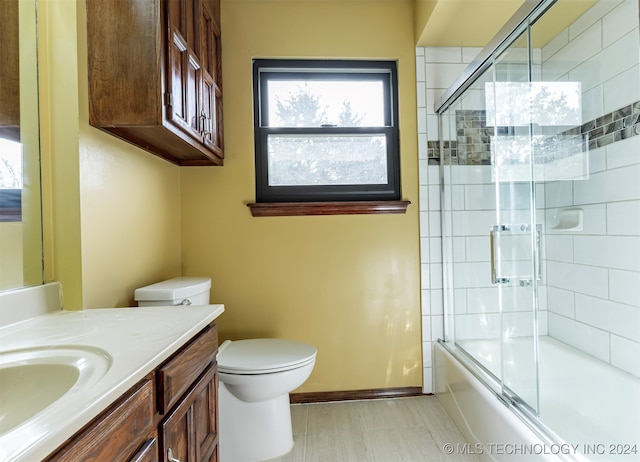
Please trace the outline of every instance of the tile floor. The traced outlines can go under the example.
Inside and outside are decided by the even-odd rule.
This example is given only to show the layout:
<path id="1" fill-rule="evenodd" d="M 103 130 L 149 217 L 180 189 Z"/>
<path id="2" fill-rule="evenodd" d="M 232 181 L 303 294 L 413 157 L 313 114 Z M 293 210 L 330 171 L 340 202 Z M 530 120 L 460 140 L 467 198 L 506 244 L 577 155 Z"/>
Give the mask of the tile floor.
<path id="1" fill-rule="evenodd" d="M 291 453 L 273 460 L 279 462 L 397 462 L 425 461 L 476 462 L 476 457 L 472 455 L 445 455 L 443 448 L 444 443 L 467 443 L 434 396 L 420 397 L 297 405 L 292 405 L 292 421 L 295 445 Z"/>

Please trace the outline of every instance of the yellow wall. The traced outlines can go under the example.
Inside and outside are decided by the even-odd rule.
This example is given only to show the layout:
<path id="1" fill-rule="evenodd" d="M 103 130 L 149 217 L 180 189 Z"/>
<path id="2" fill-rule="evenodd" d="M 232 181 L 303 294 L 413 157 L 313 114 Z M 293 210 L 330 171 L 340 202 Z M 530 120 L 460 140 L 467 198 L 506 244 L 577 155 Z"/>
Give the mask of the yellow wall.
<path id="1" fill-rule="evenodd" d="M 225 303 L 227 310 L 218 321 L 221 338 L 279 337 L 307 341 L 318 348 L 318 360 L 313 374 L 300 391 L 326 391 L 422 385 L 420 306 L 415 63 L 412 2 L 396 1 L 347 2 L 343 1 L 310 2 L 222 0 L 225 166 L 221 168 L 181 168 L 182 202 L 182 238 L 184 274 L 205 275 L 213 278 L 212 301 Z M 253 57 L 308 57 L 398 59 L 402 182 L 403 198 L 413 201 L 406 215 L 379 215 L 252 218 L 245 204 L 254 201 L 254 172 L 251 65 Z"/>
<path id="2" fill-rule="evenodd" d="M 318 361 L 314 373 L 300 391 L 325 391 L 422 385 L 420 302 L 415 70 L 412 5 L 410 1 L 330 2 L 284 2 L 222 1 L 225 136 L 226 158 L 223 168 L 179 168 L 90 127 L 87 122 L 87 68 L 84 0 L 45 0 L 42 4 L 45 33 L 41 50 L 45 216 L 47 251 L 47 278 L 62 281 L 65 308 L 129 305 L 135 287 L 179 274 L 211 276 L 213 280 L 213 302 L 224 302 L 228 311 L 218 320 L 222 338 L 269 336 L 303 340 L 318 346 Z M 252 218 L 245 204 L 254 200 L 251 61 L 252 57 L 313 57 L 398 59 L 403 198 L 413 201 L 406 215 Z"/>
<path id="3" fill-rule="evenodd" d="M 131 306 L 134 288 L 162 279 L 181 274 L 180 235 L 180 177 L 179 168 L 100 131 L 88 125 L 86 13 L 84 0 L 47 0 L 39 2 L 40 25 L 41 121 L 43 167 L 46 262 L 46 279 L 61 281 L 63 289 L 63 303 L 66 309 L 123 306 Z"/>

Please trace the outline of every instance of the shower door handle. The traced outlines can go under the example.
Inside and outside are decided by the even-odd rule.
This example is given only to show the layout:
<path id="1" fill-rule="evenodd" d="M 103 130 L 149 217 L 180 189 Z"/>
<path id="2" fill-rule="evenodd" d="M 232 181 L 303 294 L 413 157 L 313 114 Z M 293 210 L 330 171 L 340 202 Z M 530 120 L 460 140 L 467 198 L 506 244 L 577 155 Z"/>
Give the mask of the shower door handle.
<path id="1" fill-rule="evenodd" d="M 494 225 L 490 227 L 490 259 L 491 263 L 490 267 L 491 275 L 491 284 L 508 284 L 510 281 L 510 279 L 506 277 L 501 277 L 496 274 L 497 270 L 496 259 L 496 240 L 501 232 L 505 231 L 509 231 L 509 225 Z"/>
<path id="2" fill-rule="evenodd" d="M 530 286 L 534 280 L 540 281 L 542 279 L 541 246 L 541 240 L 542 228 L 541 224 L 536 224 L 534 248 L 533 251 L 536 264 L 533 270 L 534 274 L 529 276 L 522 276 L 517 274 L 505 276 L 497 273 L 501 270 L 500 266 L 501 257 L 500 252 L 496 250 L 497 246 L 499 250 L 499 240 L 502 233 L 509 233 L 512 235 L 529 235 L 531 225 L 527 224 L 514 225 L 504 224 L 494 225 L 490 227 L 490 258 L 491 284 L 509 284 L 513 280 L 519 282 L 520 286 Z"/>

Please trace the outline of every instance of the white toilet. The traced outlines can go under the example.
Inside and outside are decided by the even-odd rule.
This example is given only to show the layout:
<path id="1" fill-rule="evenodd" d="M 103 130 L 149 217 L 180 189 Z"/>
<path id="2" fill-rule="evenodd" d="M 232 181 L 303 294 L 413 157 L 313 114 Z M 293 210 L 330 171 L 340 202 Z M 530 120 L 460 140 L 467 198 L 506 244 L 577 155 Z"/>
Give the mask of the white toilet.
<path id="1" fill-rule="evenodd" d="M 310 375 L 315 364 L 317 349 L 303 342 L 278 339 L 247 339 L 249 340 L 226 341 L 219 347 L 217 356 L 219 377 L 219 445 L 221 462 L 255 462 L 279 457 L 290 451 L 294 443 L 292 434 L 289 393 L 304 383 Z M 168 305 L 209 304 L 210 278 L 181 277 L 172 279 L 136 289 L 135 298 L 139 306 Z"/>

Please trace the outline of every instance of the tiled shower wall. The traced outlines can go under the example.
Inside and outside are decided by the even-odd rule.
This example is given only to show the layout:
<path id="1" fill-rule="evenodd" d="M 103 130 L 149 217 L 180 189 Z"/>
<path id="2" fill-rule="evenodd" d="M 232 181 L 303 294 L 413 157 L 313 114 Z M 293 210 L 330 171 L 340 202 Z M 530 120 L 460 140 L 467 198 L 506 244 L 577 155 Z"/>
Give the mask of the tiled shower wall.
<path id="1" fill-rule="evenodd" d="M 544 243 L 546 293 L 548 298 L 548 334 L 629 372 L 640 375 L 640 277 L 640 140 L 637 116 L 640 98 L 639 41 L 637 0 L 601 0 L 581 18 L 560 34 L 542 50 L 544 80 L 580 80 L 583 88 L 583 121 L 594 124 L 593 130 L 602 126 L 602 131 L 591 133 L 590 160 L 590 180 L 550 182 L 538 188 L 538 206 L 546 220 Z M 420 206 L 424 391 L 432 392 L 431 346 L 443 333 L 442 271 L 437 118 L 434 111 L 435 102 L 474 58 L 480 48 L 416 48 L 419 142 Z M 559 210 L 573 206 L 583 208 L 585 220 L 583 232 L 553 231 Z M 454 176 L 461 177 L 473 176 L 483 185 L 487 160 L 481 159 L 482 166 L 453 167 Z M 470 219 L 478 212 L 460 207 L 460 215 Z M 466 291 L 465 303 L 473 303 L 472 292 Z M 622 116 L 617 124 L 613 119 L 616 113 Z"/>
<path id="2" fill-rule="evenodd" d="M 548 327 L 550 335 L 619 368 L 640 376 L 640 231 L 640 41 L 638 0 L 600 1 L 582 17 L 542 49 L 542 75 L 545 80 L 581 81 L 583 96 L 583 121 L 590 121 L 582 130 L 590 133 L 590 176 L 589 180 L 550 182 L 545 185 L 546 231 L 546 261 L 548 300 Z M 584 214 L 583 231 L 554 231 L 560 211 L 568 208 L 581 208 Z"/>

